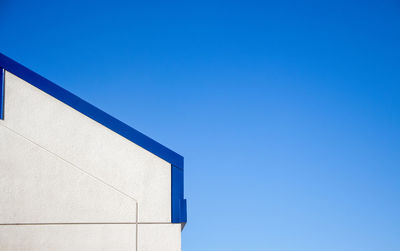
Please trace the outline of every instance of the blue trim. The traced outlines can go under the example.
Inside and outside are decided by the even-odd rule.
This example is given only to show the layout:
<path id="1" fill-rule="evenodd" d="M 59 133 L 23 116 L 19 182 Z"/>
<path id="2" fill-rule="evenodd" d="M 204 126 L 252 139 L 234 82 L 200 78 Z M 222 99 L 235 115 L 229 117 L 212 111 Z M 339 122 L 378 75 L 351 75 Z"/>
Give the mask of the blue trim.
<path id="1" fill-rule="evenodd" d="M 4 93 L 5 89 L 4 82 L 4 69 L 0 67 L 0 119 L 3 120 L 4 118 Z"/>
<path id="2" fill-rule="evenodd" d="M 186 199 L 184 199 L 184 170 L 175 166 L 172 165 L 171 171 L 172 183 L 172 199 L 171 203 L 172 215 L 172 223 L 176 223 L 187 222 L 187 210 Z"/>
<path id="3" fill-rule="evenodd" d="M 131 141 L 168 162 L 171 163 L 172 181 L 171 193 L 172 216 L 171 214 L 172 222 L 177 223 L 186 222 L 186 203 L 183 196 L 183 178 L 184 158 L 180 155 L 131 127 L 113 117 L 52 82 L 32 71 L 15 61 L 0 53 L 0 67 L 1 67 L 48 94 L 68 105 L 81 113 L 94 120 Z M 180 170 L 179 175 L 176 175 L 176 170 Z"/>

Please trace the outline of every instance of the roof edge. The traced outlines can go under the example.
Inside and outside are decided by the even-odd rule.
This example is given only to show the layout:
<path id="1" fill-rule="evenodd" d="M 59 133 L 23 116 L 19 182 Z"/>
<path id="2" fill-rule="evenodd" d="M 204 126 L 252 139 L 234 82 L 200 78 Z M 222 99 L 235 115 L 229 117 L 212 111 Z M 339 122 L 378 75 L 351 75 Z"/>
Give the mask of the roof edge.
<path id="1" fill-rule="evenodd" d="M 0 67 L 0 120 L 3 120 L 4 118 L 4 69 Z"/>
<path id="2" fill-rule="evenodd" d="M 185 198 L 184 200 L 184 170 L 172 165 L 171 168 L 171 184 L 172 182 L 171 191 L 171 223 L 187 223 L 187 203 Z"/>
<path id="3" fill-rule="evenodd" d="M 184 158 L 180 155 L 140 132 L 117 119 L 68 91 L 17 62 L 1 53 L 0 54 L 0 67 L 10 72 L 34 86 L 78 111 L 127 139 L 175 166 L 183 170 L 184 162 Z"/>

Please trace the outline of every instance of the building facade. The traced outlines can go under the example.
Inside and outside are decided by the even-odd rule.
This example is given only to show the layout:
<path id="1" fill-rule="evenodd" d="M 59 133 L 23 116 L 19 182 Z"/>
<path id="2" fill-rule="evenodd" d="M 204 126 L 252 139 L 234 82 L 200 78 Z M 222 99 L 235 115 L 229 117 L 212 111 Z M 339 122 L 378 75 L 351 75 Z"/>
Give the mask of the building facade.
<path id="1" fill-rule="evenodd" d="M 109 115 L 2 54 L 0 55 L 0 250 L 123 250 L 174 251 L 181 250 L 181 232 L 186 221 L 186 202 L 183 191 L 183 157 Z"/>

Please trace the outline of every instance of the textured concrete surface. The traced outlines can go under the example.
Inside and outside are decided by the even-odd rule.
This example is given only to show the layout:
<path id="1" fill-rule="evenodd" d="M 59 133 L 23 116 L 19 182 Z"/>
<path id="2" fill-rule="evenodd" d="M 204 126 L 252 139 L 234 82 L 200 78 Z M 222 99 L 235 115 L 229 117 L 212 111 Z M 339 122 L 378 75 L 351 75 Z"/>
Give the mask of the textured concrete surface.
<path id="1" fill-rule="evenodd" d="M 170 164 L 89 118 L 10 73 L 6 71 L 5 80 L 5 109 L 6 119 L 0 123 L 8 127 L 53 153 L 72 163 L 82 169 L 138 200 L 139 204 L 139 222 L 171 222 L 171 169 Z"/>
<path id="2" fill-rule="evenodd" d="M 138 250 L 143 251 L 176 251 L 181 250 L 181 224 L 139 224 L 138 233 Z"/>
<path id="3" fill-rule="evenodd" d="M 130 225 L 95 224 L 91 225 L 36 225 L 18 226 L 12 225 L 4 226 L 0 226 L 0 250 L 5 251 L 87 251 L 125 251 L 136 250 L 136 229 L 135 225 Z"/>
<path id="4" fill-rule="evenodd" d="M 109 187 L 66 162 L 6 128 L 0 126 L 0 224 L 7 223 L 40 223 L 103 222 L 136 222 L 136 202 L 130 198 Z"/>
<path id="5" fill-rule="evenodd" d="M 0 120 L 0 250 L 40 251 L 67 250 L 116 250 L 179 251 L 181 244 L 181 224 L 171 224 L 171 168 L 170 164 L 94 121 L 15 76 L 6 71 L 5 82 L 5 120 Z"/>

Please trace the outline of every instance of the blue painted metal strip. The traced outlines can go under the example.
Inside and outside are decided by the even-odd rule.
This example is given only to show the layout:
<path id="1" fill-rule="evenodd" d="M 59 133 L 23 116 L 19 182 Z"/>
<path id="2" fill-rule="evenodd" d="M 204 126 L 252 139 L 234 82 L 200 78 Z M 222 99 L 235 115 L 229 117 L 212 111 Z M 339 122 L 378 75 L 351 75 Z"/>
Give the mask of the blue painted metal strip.
<path id="1" fill-rule="evenodd" d="M 172 185 L 171 190 L 172 222 L 177 223 L 186 222 L 186 202 L 183 195 L 183 178 L 184 158 L 180 155 L 131 127 L 113 117 L 66 90 L 29 69 L 1 53 L 0 54 L 0 67 L 10 72 L 34 86 L 50 95 L 66 104 L 85 115 L 124 137 L 166 161 L 171 163 Z"/>
<path id="2" fill-rule="evenodd" d="M 134 129 L 99 109 L 73 94 L 36 73 L 27 68 L 4 55 L 0 53 L 0 66 L 17 76 L 43 91 L 73 108 L 119 134 L 138 145 L 151 152 L 170 163 L 183 169 L 183 157 L 157 142 L 149 137 Z"/>
<path id="3" fill-rule="evenodd" d="M 3 120 L 4 118 L 4 107 L 5 93 L 4 76 L 5 78 L 4 69 L 2 68 L 0 68 L 0 119 Z"/>
<path id="4" fill-rule="evenodd" d="M 175 166 L 172 166 L 171 170 L 172 184 L 172 199 L 171 203 L 172 215 L 172 223 L 176 223 L 187 222 L 187 208 L 186 201 L 184 198 L 184 170 Z"/>

